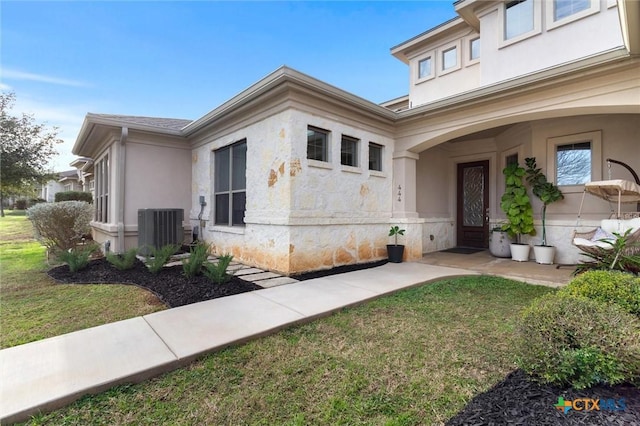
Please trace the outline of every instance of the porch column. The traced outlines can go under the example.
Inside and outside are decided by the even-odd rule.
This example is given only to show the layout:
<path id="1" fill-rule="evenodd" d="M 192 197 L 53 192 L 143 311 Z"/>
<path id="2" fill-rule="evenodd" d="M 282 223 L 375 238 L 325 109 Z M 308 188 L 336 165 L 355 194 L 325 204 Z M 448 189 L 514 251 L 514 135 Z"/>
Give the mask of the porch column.
<path id="1" fill-rule="evenodd" d="M 393 188 L 392 192 L 393 202 L 392 218 L 417 218 L 418 214 L 416 208 L 416 161 L 420 158 L 418 154 L 407 151 L 399 151 L 393 153 Z"/>

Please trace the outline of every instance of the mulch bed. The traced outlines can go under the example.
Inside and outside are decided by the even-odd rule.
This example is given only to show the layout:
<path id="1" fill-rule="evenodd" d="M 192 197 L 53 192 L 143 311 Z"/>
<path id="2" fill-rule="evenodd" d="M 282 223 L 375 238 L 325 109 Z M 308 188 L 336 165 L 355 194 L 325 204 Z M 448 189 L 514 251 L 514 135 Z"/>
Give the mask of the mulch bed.
<path id="1" fill-rule="evenodd" d="M 121 271 L 114 267 L 104 257 L 90 262 L 87 268 L 72 274 L 66 264 L 48 270 L 48 276 L 61 283 L 73 284 L 98 284 L 103 283 L 132 284 L 146 289 L 153 293 L 164 303 L 171 308 L 260 289 L 262 287 L 233 276 L 230 281 L 219 285 L 212 282 L 203 275 L 188 279 L 183 274 L 183 269 L 181 265 L 166 267 L 157 274 L 152 274 L 141 261 L 137 259 L 133 269 Z"/>
<path id="2" fill-rule="evenodd" d="M 599 386 L 580 391 L 540 384 L 530 380 L 522 370 L 516 370 L 488 391 L 473 398 L 465 408 L 447 422 L 448 426 L 470 425 L 640 425 L 640 389 L 629 385 Z M 52 268 L 48 273 L 54 280 L 63 283 L 116 283 L 137 285 L 152 292 L 170 308 L 260 289 L 263 288 L 235 277 L 227 283 L 218 286 L 202 275 L 188 280 L 183 274 L 182 265 L 167 267 L 157 274 L 151 274 L 139 259 L 132 270 L 120 271 L 108 263 L 104 258 L 92 260 L 86 269 L 71 274 L 67 265 Z M 582 411 L 572 410 L 564 413 L 555 408 L 559 396 L 568 402 L 579 398 L 600 399 L 599 410 Z M 388 261 L 345 266 L 292 276 L 299 280 L 304 280 L 379 266 Z M 624 410 L 614 411 L 605 409 L 606 400 L 612 400 L 617 408 L 623 408 L 620 402 L 623 397 Z"/>
<path id="3" fill-rule="evenodd" d="M 540 384 L 530 380 L 522 370 L 516 370 L 488 391 L 473 398 L 464 409 L 446 423 L 448 426 L 493 425 L 640 425 L 640 389 L 631 385 L 605 386 L 597 386 L 581 391 Z M 569 410 L 566 414 L 555 407 L 560 396 L 566 401 L 573 401 L 580 398 L 599 399 L 598 406 L 601 410 Z M 585 403 L 577 403 L 577 408 L 584 407 Z M 588 408 L 593 406 L 588 402 Z"/>

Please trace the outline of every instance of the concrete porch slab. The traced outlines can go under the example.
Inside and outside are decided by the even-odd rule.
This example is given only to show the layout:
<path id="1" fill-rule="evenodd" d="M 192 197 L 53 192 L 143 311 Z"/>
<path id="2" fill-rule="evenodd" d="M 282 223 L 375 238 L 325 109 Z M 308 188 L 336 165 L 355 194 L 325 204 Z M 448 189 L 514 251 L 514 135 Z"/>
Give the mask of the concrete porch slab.
<path id="1" fill-rule="evenodd" d="M 179 359 L 192 360 L 199 355 L 256 337 L 267 334 L 279 328 L 303 319 L 303 315 L 256 294 L 263 290 L 231 296 L 193 304 L 158 312 L 143 317 Z"/>
<path id="2" fill-rule="evenodd" d="M 176 358 L 142 317 L 134 318 L 5 349 L 0 352 L 0 418 L 3 424 L 21 420 L 40 411 L 49 411 L 61 407 L 87 393 L 96 393 L 119 383 L 138 382 L 170 369 Z"/>

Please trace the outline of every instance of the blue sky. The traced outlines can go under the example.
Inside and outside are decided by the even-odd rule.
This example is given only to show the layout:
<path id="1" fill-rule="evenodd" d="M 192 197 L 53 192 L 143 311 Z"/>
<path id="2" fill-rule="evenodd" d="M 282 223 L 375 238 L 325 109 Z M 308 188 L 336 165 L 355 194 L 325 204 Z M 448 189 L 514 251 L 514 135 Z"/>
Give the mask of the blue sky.
<path id="1" fill-rule="evenodd" d="M 0 86 L 3 92 L 14 91 L 18 99 L 13 113 L 32 112 L 38 121 L 58 126 L 65 143 L 57 148 L 60 154 L 51 162 L 56 171 L 66 170 L 73 159 L 71 149 L 87 112 L 197 119 L 282 65 L 286 65 L 373 102 L 382 102 L 408 93 L 408 67 L 390 54 L 390 48 L 455 16 L 453 1 L 443 1 L 295 2 L 139 1 L 62 2 L 4 1 L 0 4 L 1 22 Z"/>

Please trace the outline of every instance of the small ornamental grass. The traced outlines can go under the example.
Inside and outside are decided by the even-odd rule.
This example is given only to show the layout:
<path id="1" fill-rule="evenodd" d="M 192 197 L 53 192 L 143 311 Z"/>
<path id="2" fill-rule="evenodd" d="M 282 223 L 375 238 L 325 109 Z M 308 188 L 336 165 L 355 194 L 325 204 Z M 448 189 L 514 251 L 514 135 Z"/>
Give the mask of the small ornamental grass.
<path id="1" fill-rule="evenodd" d="M 192 278 L 200 274 L 202 271 L 203 264 L 205 263 L 209 255 L 209 247 L 205 242 L 200 241 L 194 246 L 190 248 L 190 256 L 182 261 L 184 275 L 188 278 Z"/>
<path id="2" fill-rule="evenodd" d="M 74 273 L 84 269 L 88 266 L 91 254 L 98 250 L 98 246 L 94 244 L 86 246 L 70 249 L 67 251 L 62 252 L 58 255 L 58 259 L 63 262 L 67 264 L 71 272 Z"/>
<path id="3" fill-rule="evenodd" d="M 227 270 L 233 258 L 233 256 L 229 254 L 219 256 L 218 263 L 206 263 L 204 273 L 206 277 L 216 284 L 223 284 L 227 282 L 231 279 L 231 275 L 227 274 Z"/>
<path id="4" fill-rule="evenodd" d="M 106 260 L 117 269 L 122 271 L 129 270 L 133 268 L 136 260 L 137 248 L 132 248 L 123 254 L 107 253 L 106 256 Z"/>
<path id="5" fill-rule="evenodd" d="M 155 274 L 159 273 L 168 262 L 170 258 L 173 254 L 177 252 L 178 246 L 169 244 L 159 248 L 150 248 L 150 255 L 145 257 L 145 262 L 148 268 L 151 273 Z"/>
<path id="6" fill-rule="evenodd" d="M 602 383 L 611 385 L 627 382 L 638 383 L 640 379 L 640 320 L 625 311 L 619 306 L 560 292 L 541 297 L 523 311 L 517 326 L 516 352 L 518 365 L 529 374 L 541 381 L 560 386 L 570 385 L 578 390 Z"/>
<path id="7" fill-rule="evenodd" d="M 51 251 L 55 252 L 59 251 L 64 252 L 74 248 L 82 240 L 83 236 L 90 232 L 90 222 L 93 217 L 93 207 L 88 203 L 81 201 L 64 201 L 53 203 L 43 203 L 35 205 L 27 210 L 26 214 L 33 224 L 36 232 L 36 238 Z"/>

